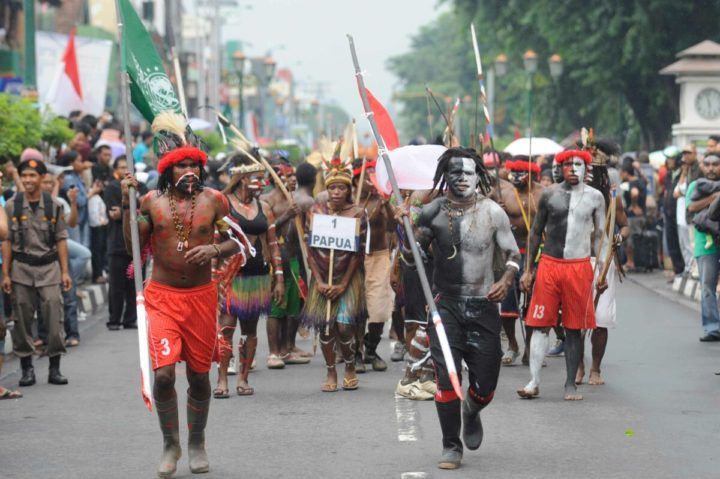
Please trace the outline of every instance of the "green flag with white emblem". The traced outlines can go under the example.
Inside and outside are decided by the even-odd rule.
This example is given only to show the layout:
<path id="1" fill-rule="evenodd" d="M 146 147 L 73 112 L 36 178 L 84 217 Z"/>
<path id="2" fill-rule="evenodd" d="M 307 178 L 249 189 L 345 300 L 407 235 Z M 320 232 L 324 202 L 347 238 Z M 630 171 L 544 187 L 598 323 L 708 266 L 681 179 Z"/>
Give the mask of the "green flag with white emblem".
<path id="1" fill-rule="evenodd" d="M 147 121 L 152 122 L 156 114 L 169 110 L 181 113 L 180 103 L 169 77 L 165 71 L 163 64 L 150 36 L 129 0 L 119 0 L 118 4 L 124 26 L 121 42 L 121 56 L 122 68 L 128 73 L 130 80 L 131 101 Z"/>

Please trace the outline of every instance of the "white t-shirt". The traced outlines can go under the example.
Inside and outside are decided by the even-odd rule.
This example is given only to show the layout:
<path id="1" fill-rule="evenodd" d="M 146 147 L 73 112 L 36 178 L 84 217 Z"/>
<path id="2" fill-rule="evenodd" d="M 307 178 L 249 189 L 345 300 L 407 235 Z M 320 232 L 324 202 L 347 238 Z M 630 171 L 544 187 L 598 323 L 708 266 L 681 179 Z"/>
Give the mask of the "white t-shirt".
<path id="1" fill-rule="evenodd" d="M 680 226 L 687 226 L 686 213 L 686 201 L 685 196 L 687 189 L 687 182 L 680 182 L 675 186 L 675 191 L 679 191 L 680 195 L 677 199 L 676 208 L 676 212 L 677 224 Z"/>
<path id="2" fill-rule="evenodd" d="M 89 223 L 90 227 L 100 227 L 108 224 L 107 210 L 104 201 L 100 195 L 94 195 L 88 199 L 88 207 Z"/>

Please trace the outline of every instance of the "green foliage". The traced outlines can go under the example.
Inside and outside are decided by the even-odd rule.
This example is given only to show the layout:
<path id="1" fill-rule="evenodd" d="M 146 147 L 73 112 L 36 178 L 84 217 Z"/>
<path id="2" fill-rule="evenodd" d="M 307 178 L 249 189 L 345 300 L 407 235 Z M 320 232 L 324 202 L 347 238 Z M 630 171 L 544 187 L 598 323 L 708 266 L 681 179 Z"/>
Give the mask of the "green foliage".
<path id="1" fill-rule="evenodd" d="M 28 147 L 37 147 L 41 139 L 41 128 L 40 115 L 33 102 L 6 94 L 0 94 L 0 162 L 5 162 L 11 160 L 17 160 L 24 149 Z"/>
<path id="2" fill-rule="evenodd" d="M 535 135 L 562 137 L 583 126 L 593 126 L 599 136 L 613 136 L 623 142 L 626 149 L 662 147 L 669 136 L 672 123 L 678 120 L 677 89 L 673 78 L 659 75 L 658 71 L 675 60 L 676 53 L 707 38 L 718 40 L 717 19 L 720 15 L 720 2 L 713 0 L 682 2 L 674 0 L 609 0 L 602 2 L 535 0 L 448 0 L 453 9 L 422 29 L 413 40 L 411 52 L 389 60 L 389 66 L 403 82 L 402 92 L 397 97 L 404 105 L 401 125 L 408 134 L 414 135 L 427 131 L 427 106 L 422 91 L 426 81 L 441 95 L 475 95 L 477 90 L 469 26 L 472 21 L 476 27 L 486 72 L 497 54 L 504 53 L 508 56 L 508 75 L 497 80 L 495 107 L 496 133 L 508 137 L 517 126 L 523 133 L 527 125 L 527 78 L 522 65 L 522 53 L 531 48 L 538 54 L 539 68 L 533 79 L 533 123 Z M 556 83 L 551 79 L 546 59 L 554 53 L 561 54 L 565 73 Z M 474 106 L 467 105 L 467 114 L 473 117 Z M 433 110 L 436 119 L 435 134 L 439 133 L 438 116 Z M 483 131 L 484 123 L 481 115 L 480 126 Z"/>
<path id="3" fill-rule="evenodd" d="M 225 151 L 226 149 L 221 136 L 218 132 L 197 131 L 196 133 L 206 144 L 208 150 L 208 154 L 213 157 L 219 153 Z"/>
<path id="4" fill-rule="evenodd" d="M 46 118 L 42 125 L 41 133 L 42 141 L 52 147 L 59 148 L 73 137 L 74 133 L 73 129 L 69 125 L 67 119 L 59 117 L 53 117 L 51 118 Z"/>

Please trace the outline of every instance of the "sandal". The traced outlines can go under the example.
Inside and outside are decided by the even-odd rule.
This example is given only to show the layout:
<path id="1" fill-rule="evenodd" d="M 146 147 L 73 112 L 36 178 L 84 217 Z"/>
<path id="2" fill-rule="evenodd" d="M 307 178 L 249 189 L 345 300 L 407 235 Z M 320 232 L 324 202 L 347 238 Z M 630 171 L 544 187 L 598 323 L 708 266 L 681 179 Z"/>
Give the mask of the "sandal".
<path id="1" fill-rule="evenodd" d="M 218 388 L 214 389 L 213 393 L 213 397 L 216 399 L 220 399 L 229 398 L 229 391 L 228 389 L 224 389 L 218 387 Z"/>
<path id="2" fill-rule="evenodd" d="M 335 383 L 324 383 L 321 388 L 321 391 L 324 392 L 328 393 L 333 392 L 337 392 L 338 390 L 338 385 Z"/>
<path id="3" fill-rule="evenodd" d="M 278 355 L 274 354 L 270 354 L 268 357 L 267 361 L 267 365 L 268 369 L 283 369 L 285 366 L 285 362 Z"/>
<path id="4" fill-rule="evenodd" d="M 244 386 L 238 385 L 236 388 L 236 392 L 238 396 L 250 396 L 254 394 L 254 388 L 253 388 L 249 386 Z"/>
<path id="5" fill-rule="evenodd" d="M 359 378 L 356 377 L 348 379 L 349 378 L 343 378 L 343 389 L 346 390 L 357 390 L 359 386 Z"/>
<path id="6" fill-rule="evenodd" d="M 516 351 L 508 349 L 503 356 L 501 361 L 503 365 L 508 366 L 513 365 L 516 360 L 520 355 L 519 351 Z"/>
<path id="7" fill-rule="evenodd" d="M 9 399 L 18 399 L 23 397 L 23 395 L 20 391 L 7 389 L 2 387 L 0 387 L 0 400 Z"/>

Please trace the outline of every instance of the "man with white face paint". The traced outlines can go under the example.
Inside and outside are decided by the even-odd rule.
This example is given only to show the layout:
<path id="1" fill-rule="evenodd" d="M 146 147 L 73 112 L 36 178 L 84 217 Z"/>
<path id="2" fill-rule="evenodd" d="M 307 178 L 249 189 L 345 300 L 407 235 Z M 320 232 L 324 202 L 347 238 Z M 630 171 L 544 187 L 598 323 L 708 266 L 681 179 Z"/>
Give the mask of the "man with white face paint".
<path id="1" fill-rule="evenodd" d="M 548 330 L 556 324 L 559 311 L 562 306 L 562 322 L 566 331 L 565 352 L 567 375 L 564 400 L 581 400 L 583 396 L 577 393 L 575 379 L 581 356 L 581 329 L 595 329 L 593 282 L 593 269 L 590 262 L 593 229 L 596 233 L 594 239 L 594 251 L 599 252 L 598 258 L 605 258 L 607 243 L 604 239 L 605 201 L 602 194 L 597 190 L 585 184 L 587 169 L 592 159 L 590 152 L 577 150 L 568 150 L 556 155 L 555 161 L 561 168 L 564 181 L 545 190 L 540 199 L 537 215 L 532 226 L 529 255 L 534 258 L 538 253 L 543 233 L 545 238 L 542 256 L 537 267 L 537 276 L 527 317 L 527 325 L 536 328 L 530 342 L 530 361 L 531 381 L 517 392 L 521 398 L 530 399 L 539 395 L 539 375 L 549 342 Z M 526 292 L 531 290 L 535 264 L 522 275 L 521 286 Z M 598 284 L 597 289 L 602 291 L 606 288 L 606 284 Z"/>
<path id="2" fill-rule="evenodd" d="M 436 331 L 432 322 L 428 323 L 431 353 L 437 372 L 436 406 L 443 434 L 443 452 L 438 466 L 443 469 L 454 469 L 460 466 L 464 444 L 469 449 L 474 450 L 480 447 L 484 435 L 479 412 L 493 399 L 499 373 L 502 353 L 500 341 L 501 323 L 497 303 L 503 300 L 519 268 L 519 250 L 511 231 L 509 219 L 501 207 L 486 196 L 490 190 L 491 179 L 480 158 L 474 150 L 451 147 L 439 158 L 433 187 L 440 195 L 422 208 L 416 223 L 416 238 L 422 250 L 427 251 L 432 244 L 434 261 L 433 290 L 448 339 L 457 371 L 462 371 L 461 361 L 468 365 L 469 379 L 467 396 L 462 404 L 452 387 Z M 497 253 L 506 258 L 505 268 L 497 278 L 492 265 Z M 404 245 L 403 260 L 411 265 L 409 245 Z M 396 210 L 398 215 L 407 215 L 407 206 Z M 461 442 L 460 437 L 461 422 L 464 428 Z"/>

